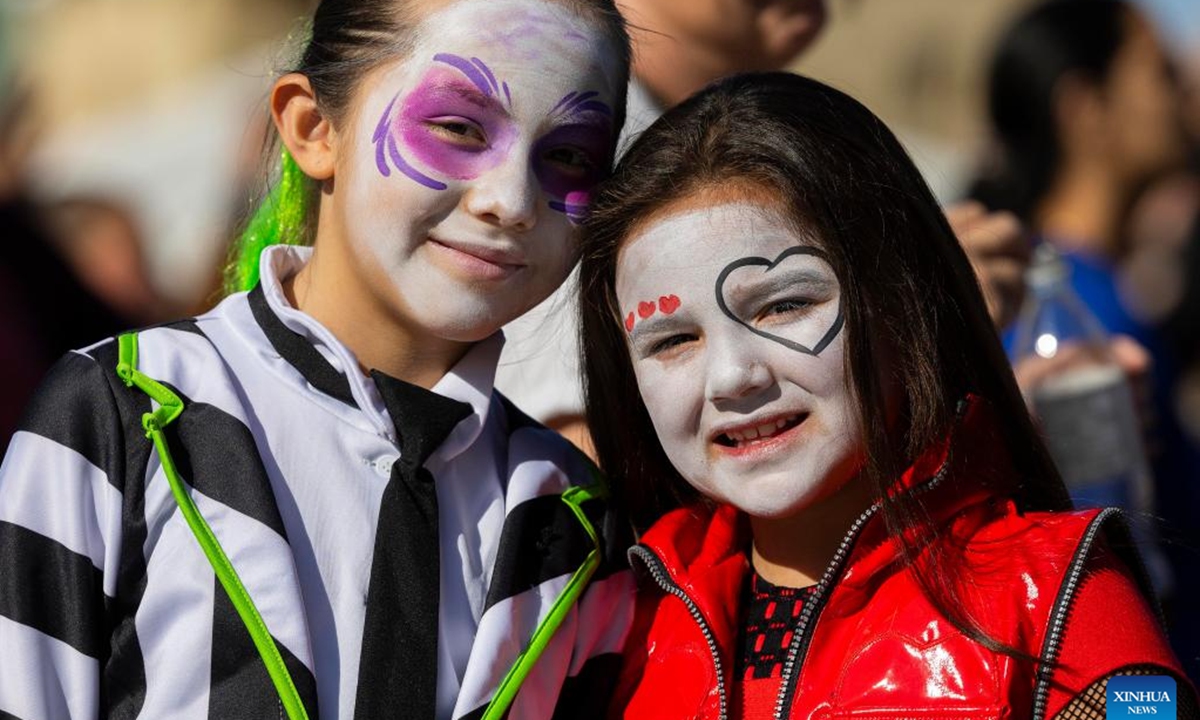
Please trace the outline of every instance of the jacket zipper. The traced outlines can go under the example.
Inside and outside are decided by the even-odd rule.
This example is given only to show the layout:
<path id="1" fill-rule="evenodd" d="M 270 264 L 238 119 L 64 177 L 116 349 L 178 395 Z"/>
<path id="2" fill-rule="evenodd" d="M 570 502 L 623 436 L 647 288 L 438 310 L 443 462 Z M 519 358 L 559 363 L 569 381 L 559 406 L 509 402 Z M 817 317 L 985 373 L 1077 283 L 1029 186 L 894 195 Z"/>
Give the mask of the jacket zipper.
<path id="1" fill-rule="evenodd" d="M 1075 595 L 1075 591 L 1096 535 L 1111 516 L 1119 514 L 1119 510 L 1115 508 L 1107 508 L 1097 515 L 1086 532 L 1071 563 L 1052 612 L 1043 652 L 1044 662 L 1039 664 L 1035 689 L 1032 718 L 1036 720 L 1041 720 L 1046 713 L 1050 683 L 1050 676 L 1054 670 L 1053 666 L 1061 649 L 1062 636 Z"/>
<path id="2" fill-rule="evenodd" d="M 865 525 L 881 507 L 881 503 L 877 502 L 860 514 L 842 540 L 834 557 L 823 574 L 811 599 L 804 604 L 790 643 L 781 678 L 780 692 L 777 698 L 774 716 L 775 720 L 784 720 L 790 712 L 794 696 L 798 670 L 806 656 L 811 635 L 808 631 L 826 600 L 826 596 L 834 582 L 841 575 L 847 560 L 858 536 Z M 914 488 L 912 492 L 918 495 L 926 493 L 941 483 L 947 473 L 951 460 L 948 454 L 946 459 L 930 480 Z"/>
<path id="3" fill-rule="evenodd" d="M 841 573 L 856 539 L 864 526 L 881 506 L 878 501 L 861 513 L 843 538 L 833 559 L 826 569 L 810 602 L 803 607 L 788 652 L 781 678 L 781 687 L 774 713 L 775 720 L 784 720 L 791 707 L 795 679 L 793 675 L 806 655 L 808 647 L 807 627 L 825 600 L 825 596 L 833 582 Z M 641 560 L 656 582 L 663 590 L 681 599 L 700 628 L 708 645 L 716 669 L 719 700 L 719 720 L 727 719 L 727 692 L 718 647 L 710 627 L 695 603 L 670 577 L 663 562 L 654 552 L 644 545 L 636 545 L 627 552 L 630 558 L 636 557 Z M 929 481 L 913 489 L 914 494 L 923 494 L 940 484 L 945 477 L 952 460 L 948 454 L 942 465 Z"/>
<path id="4" fill-rule="evenodd" d="M 878 509 L 880 505 L 876 503 L 860 514 L 844 537 L 833 559 L 824 572 L 809 602 L 804 603 L 790 643 L 781 678 L 780 692 L 777 698 L 774 715 L 777 720 L 782 720 L 790 710 L 794 689 L 794 681 L 793 674 L 807 653 L 809 636 L 806 631 L 817 612 L 835 578 L 840 575 L 852 547 L 862 528 Z"/>
<path id="5" fill-rule="evenodd" d="M 727 695 L 722 664 L 717 644 L 711 628 L 696 604 L 669 575 L 661 559 L 651 549 L 638 544 L 629 550 L 630 557 L 637 557 L 642 561 L 658 585 L 665 591 L 681 599 L 688 608 L 693 618 L 699 626 L 707 643 L 715 666 L 719 704 L 719 720 L 724 720 L 727 716 Z"/>

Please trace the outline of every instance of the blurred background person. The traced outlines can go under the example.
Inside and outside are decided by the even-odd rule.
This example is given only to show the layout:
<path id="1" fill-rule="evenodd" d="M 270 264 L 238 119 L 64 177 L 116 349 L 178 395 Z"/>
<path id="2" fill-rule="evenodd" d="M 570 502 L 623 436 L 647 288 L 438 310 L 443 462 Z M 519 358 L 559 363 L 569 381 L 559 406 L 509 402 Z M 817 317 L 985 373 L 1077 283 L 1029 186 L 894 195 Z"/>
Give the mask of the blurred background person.
<path id="1" fill-rule="evenodd" d="M 1150 414 L 1147 445 L 1162 534 L 1177 587 L 1174 602 L 1172 637 L 1178 653 L 1194 675 L 1200 652 L 1200 631 L 1194 609 L 1200 605 L 1200 540 L 1195 519 L 1200 511 L 1200 453 L 1181 431 L 1174 408 L 1178 361 L 1158 327 L 1137 314 L 1137 288 L 1123 279 L 1131 253 L 1130 225 L 1136 203 L 1150 187 L 1184 165 L 1187 150 L 1175 69 L 1150 21 L 1132 3 L 1119 0 L 1052 0 L 1039 4 L 1021 16 L 1001 38 L 990 70 L 988 105 L 998 149 L 971 194 L 991 208 L 1013 211 L 1034 234 L 1037 242 L 1049 243 L 1060 252 L 1069 273 L 1069 285 L 1109 333 L 1131 336 L 1149 353 Z"/>
<path id="2" fill-rule="evenodd" d="M 212 293 L 233 227 L 251 203 L 264 134 L 263 105 L 273 72 L 297 49 L 304 33 L 300 20 L 315 3 L 311 0 L 207 0 L 199 4 L 182 0 L 4 0 L 12 19 L 9 49 L 16 57 L 15 67 L 38 94 L 41 136 L 29 159 L 29 192 L 48 204 L 76 196 L 101 198 L 128 211 L 144 240 L 144 263 L 155 291 L 176 306 L 204 309 L 214 303 Z"/>
<path id="3" fill-rule="evenodd" d="M 1129 227 L 1128 257 L 1124 264 L 1123 281 L 1130 289 L 1131 312 L 1140 319 L 1161 328 L 1164 341 L 1178 363 L 1179 379 L 1175 389 L 1174 404 L 1185 433 L 1193 443 L 1200 444 L 1200 45 L 1190 54 L 1179 58 L 1177 75 L 1182 97 L 1184 125 L 1188 143 L 1188 160 L 1185 166 L 1151 185 L 1134 204 Z"/>
<path id="4" fill-rule="evenodd" d="M 52 246 L 73 274 L 88 291 L 100 298 L 105 306 L 119 315 L 126 323 L 124 327 L 143 326 L 174 318 L 182 309 L 160 295 L 152 285 L 145 258 L 144 239 L 136 218 L 122 203 L 100 196 L 65 196 L 42 209 Z"/>
<path id="5" fill-rule="evenodd" d="M 95 198 L 66 198 L 50 206 L 35 199 L 26 184 L 28 153 L 37 130 L 29 93 L 15 91 L 0 99 L 0 365 L 6 372 L 0 395 L 0 453 L 5 449 L 25 405 L 46 370 L 64 353 L 99 340 L 131 325 L 143 325 L 165 319 L 176 309 L 163 302 L 150 286 L 142 258 L 141 240 L 132 217 L 118 205 Z"/>
<path id="6" fill-rule="evenodd" d="M 124 330 L 177 317 L 208 303 L 239 203 L 249 203 L 247 168 L 257 166 L 257 153 L 244 153 L 242 147 L 258 145 L 261 123 L 247 123 L 270 78 L 263 62 L 260 72 L 251 72 L 253 52 L 276 52 L 302 1 L 277 0 L 244 8 L 229 0 L 215 0 L 200 6 L 175 0 L 71 0 L 6 0 L 0 4 L 0 365 L 7 373 L 0 395 L 0 453 L 5 449 L 26 402 L 46 370 L 63 354 Z"/>

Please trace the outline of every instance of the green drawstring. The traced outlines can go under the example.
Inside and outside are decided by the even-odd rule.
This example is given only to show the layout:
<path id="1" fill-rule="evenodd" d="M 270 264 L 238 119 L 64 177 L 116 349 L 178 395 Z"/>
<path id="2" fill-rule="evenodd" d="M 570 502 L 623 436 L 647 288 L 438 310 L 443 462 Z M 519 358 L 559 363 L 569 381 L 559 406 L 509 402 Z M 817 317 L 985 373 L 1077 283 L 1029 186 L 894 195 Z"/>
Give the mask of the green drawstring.
<path id="1" fill-rule="evenodd" d="M 590 500 L 606 497 L 606 489 L 602 483 L 590 486 L 570 488 L 562 494 L 562 499 L 570 508 L 585 530 L 592 541 L 593 547 L 582 564 L 573 574 L 562 593 L 556 600 L 547 616 L 535 631 L 529 645 L 519 656 L 501 682 L 495 695 L 485 711 L 482 720 L 497 720 L 503 717 L 509 708 L 521 686 L 547 645 L 585 589 L 601 562 L 598 535 L 582 509 L 582 504 Z"/>
<path id="2" fill-rule="evenodd" d="M 208 559 L 221 583 L 250 634 L 274 684 L 289 720 L 307 720 L 307 713 L 279 651 L 262 618 L 219 542 L 199 511 L 180 478 L 168 448 L 163 429 L 177 418 L 183 410 L 183 404 L 179 397 L 168 388 L 137 370 L 138 349 L 136 332 L 119 336 L 119 360 L 116 371 L 128 387 L 137 387 L 159 404 L 159 409 L 143 414 L 142 425 L 155 447 L 174 497 L 185 519 Z"/>

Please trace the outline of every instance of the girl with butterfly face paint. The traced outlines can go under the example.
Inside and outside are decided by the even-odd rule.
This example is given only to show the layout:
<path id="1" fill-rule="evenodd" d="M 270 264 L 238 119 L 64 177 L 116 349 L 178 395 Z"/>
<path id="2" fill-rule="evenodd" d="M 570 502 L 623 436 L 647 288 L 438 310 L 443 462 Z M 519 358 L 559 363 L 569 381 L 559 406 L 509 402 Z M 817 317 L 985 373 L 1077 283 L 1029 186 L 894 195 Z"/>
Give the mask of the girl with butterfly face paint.
<path id="1" fill-rule="evenodd" d="M 1103 710 L 1104 683 L 1117 674 L 1165 674 L 1193 704 L 1195 695 L 1165 641 L 1139 560 L 1117 511 L 1074 511 L 1027 413 L 966 256 L 916 169 L 888 129 L 856 100 L 814 81 L 790 74 L 757 74 L 722 80 L 668 113 L 635 142 L 599 193 L 586 223 L 581 278 L 588 417 L 602 467 L 643 533 L 629 556 L 645 581 L 612 715 L 633 718 L 708 717 L 1080 717 Z"/>
<path id="2" fill-rule="evenodd" d="M 295 70 L 277 79 L 270 96 L 277 178 L 250 221 L 230 267 L 230 297 L 199 317 L 106 341 L 66 357 L 45 382 L 0 468 L 0 646 L 14 649 L 0 666 L 0 716 L 105 717 L 539 718 L 596 716 L 616 678 L 613 663 L 632 620 L 633 579 L 622 559 L 630 534 L 607 510 L 605 489 L 584 456 L 491 390 L 505 325 L 551 293 L 571 269 L 593 186 L 608 173 L 623 120 L 630 50 L 623 22 L 612 0 L 321 0 L 311 21 L 311 37 Z"/>

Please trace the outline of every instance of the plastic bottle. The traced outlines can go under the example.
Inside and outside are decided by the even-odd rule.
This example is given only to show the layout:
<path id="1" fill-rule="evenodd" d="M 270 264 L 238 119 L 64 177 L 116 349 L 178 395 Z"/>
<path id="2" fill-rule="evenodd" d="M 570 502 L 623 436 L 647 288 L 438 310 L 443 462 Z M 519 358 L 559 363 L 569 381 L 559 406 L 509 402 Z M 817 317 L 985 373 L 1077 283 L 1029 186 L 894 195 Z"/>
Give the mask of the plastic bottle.
<path id="1" fill-rule="evenodd" d="M 1127 513 L 1140 551 L 1160 596 L 1167 593 L 1173 584 L 1153 526 L 1154 488 L 1138 413 L 1129 379 L 1112 354 L 1110 336 L 1072 289 L 1069 280 L 1070 268 L 1049 244 L 1038 245 L 1026 277 L 1029 295 L 1015 324 L 1010 354 L 1016 376 L 1075 504 L 1079 507 L 1122 507 Z"/>

